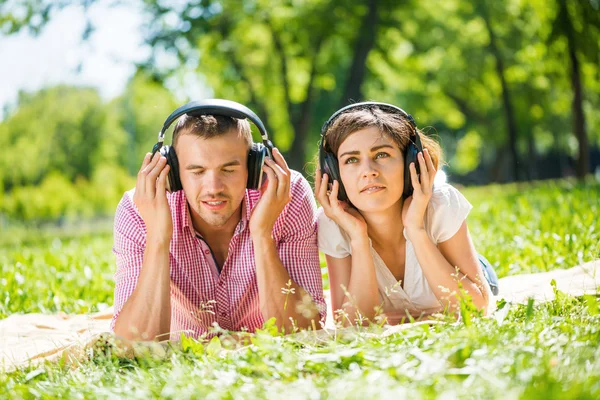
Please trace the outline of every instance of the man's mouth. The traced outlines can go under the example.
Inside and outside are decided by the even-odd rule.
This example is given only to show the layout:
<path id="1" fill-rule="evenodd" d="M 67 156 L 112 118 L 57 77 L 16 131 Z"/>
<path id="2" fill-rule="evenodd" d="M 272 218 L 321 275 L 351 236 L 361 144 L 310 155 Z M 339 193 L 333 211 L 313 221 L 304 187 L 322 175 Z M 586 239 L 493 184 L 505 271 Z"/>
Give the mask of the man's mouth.
<path id="1" fill-rule="evenodd" d="M 221 209 L 225 207 L 227 201 L 225 200 L 214 200 L 210 201 L 202 201 L 202 204 L 207 208 L 211 210 L 216 211 Z"/>

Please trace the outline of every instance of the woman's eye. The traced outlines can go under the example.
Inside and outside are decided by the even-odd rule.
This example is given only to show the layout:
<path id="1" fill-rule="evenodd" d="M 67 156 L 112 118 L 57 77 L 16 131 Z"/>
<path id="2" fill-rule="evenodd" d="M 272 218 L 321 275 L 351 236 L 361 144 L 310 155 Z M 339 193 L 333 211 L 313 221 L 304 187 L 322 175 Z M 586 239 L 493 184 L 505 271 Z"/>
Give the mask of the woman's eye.
<path id="1" fill-rule="evenodd" d="M 347 164 L 355 163 L 359 160 L 355 157 L 350 157 L 346 159 L 344 163 Z"/>
<path id="2" fill-rule="evenodd" d="M 389 154 L 385 152 L 380 152 L 376 154 L 375 158 L 377 159 L 381 158 L 385 158 L 389 157 Z"/>

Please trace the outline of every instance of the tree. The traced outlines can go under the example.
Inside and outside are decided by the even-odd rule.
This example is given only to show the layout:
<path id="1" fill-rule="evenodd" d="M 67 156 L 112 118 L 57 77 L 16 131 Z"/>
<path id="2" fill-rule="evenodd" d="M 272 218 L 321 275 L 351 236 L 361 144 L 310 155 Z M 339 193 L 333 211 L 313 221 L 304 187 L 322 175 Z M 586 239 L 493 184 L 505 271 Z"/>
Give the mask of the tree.
<path id="1" fill-rule="evenodd" d="M 566 40 L 570 72 L 570 77 L 573 94 L 572 107 L 573 129 L 579 144 L 577 166 L 577 176 L 581 179 L 590 172 L 589 142 L 586 131 L 585 116 L 583 106 L 584 93 L 581 72 L 581 58 L 598 65 L 600 61 L 600 6 L 597 2 L 590 0 L 571 2 L 564 0 L 557 0 L 558 10 L 553 25 L 553 29 L 550 38 L 550 43 L 562 39 Z"/>
<path id="2" fill-rule="evenodd" d="M 124 136 L 111 118 L 95 89 L 75 87 L 61 85 L 51 88 L 44 89 L 34 94 L 20 93 L 17 110 L 0 125 L 0 133 L 5 139 L 5 144 L 11 151 L 5 153 L 0 160 L 0 170 L 11 172 L 4 175 L 5 188 L 9 190 L 16 185 L 37 184 L 50 172 L 56 171 L 73 181 L 78 177 L 89 178 L 98 164 L 115 161 L 116 149 L 122 147 Z"/>

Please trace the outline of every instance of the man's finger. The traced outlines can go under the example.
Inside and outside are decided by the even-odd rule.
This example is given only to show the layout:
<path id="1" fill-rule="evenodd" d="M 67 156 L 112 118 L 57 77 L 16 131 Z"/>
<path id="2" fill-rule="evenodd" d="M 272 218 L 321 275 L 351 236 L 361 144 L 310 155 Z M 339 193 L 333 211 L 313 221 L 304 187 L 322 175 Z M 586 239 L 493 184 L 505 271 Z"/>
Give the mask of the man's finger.
<path id="1" fill-rule="evenodd" d="M 144 158 L 136 179 L 136 193 L 142 194 L 144 192 L 145 188 L 145 175 L 143 172 L 146 167 L 150 161 L 151 159 L 151 153 L 147 153 Z"/>
<path id="2" fill-rule="evenodd" d="M 282 197 L 289 193 L 289 182 L 290 178 L 288 174 L 283 170 L 281 166 L 277 164 L 274 161 L 266 159 L 266 163 L 272 168 L 276 175 L 278 180 L 277 191 L 277 196 Z"/>
<path id="3" fill-rule="evenodd" d="M 277 176 L 271 167 L 266 164 L 264 165 L 263 166 L 263 172 L 267 174 L 268 179 L 267 180 L 267 186 L 264 190 L 262 194 L 267 194 L 271 196 L 275 195 L 277 190 L 278 182 Z"/>
<path id="4" fill-rule="evenodd" d="M 156 196 L 160 198 L 163 198 L 165 194 L 166 190 L 166 182 L 168 173 L 170 169 L 170 165 L 166 165 L 161 171 L 157 180 L 156 187 Z"/>
<path id="5" fill-rule="evenodd" d="M 146 176 L 146 190 L 149 195 L 154 198 L 156 191 L 156 182 L 159 175 L 164 168 L 166 164 L 166 158 L 161 155 L 157 161 L 149 165 L 154 165 L 152 169 L 148 173 Z"/>
<path id="6" fill-rule="evenodd" d="M 289 174 L 290 171 L 287 163 L 280 151 L 279 152 L 278 148 L 273 148 L 273 154 L 274 160 L 278 165 L 282 167 L 285 172 Z"/>

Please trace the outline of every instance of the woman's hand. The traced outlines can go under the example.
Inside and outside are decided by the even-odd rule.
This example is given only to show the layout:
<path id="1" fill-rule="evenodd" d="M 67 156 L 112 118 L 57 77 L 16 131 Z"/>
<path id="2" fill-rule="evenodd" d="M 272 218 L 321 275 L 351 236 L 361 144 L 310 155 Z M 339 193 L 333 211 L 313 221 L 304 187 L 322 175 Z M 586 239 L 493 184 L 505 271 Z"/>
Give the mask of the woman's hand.
<path id="1" fill-rule="evenodd" d="M 420 181 L 417 175 L 414 163 L 409 164 L 411 180 L 414 190 L 413 195 L 404 201 L 402 216 L 404 226 L 407 231 L 407 235 L 420 230 L 424 230 L 424 216 L 433 192 L 433 185 L 435 176 L 437 172 L 434 165 L 431 157 L 427 149 L 424 149 L 423 152 L 419 152 L 417 156 L 420 168 Z"/>
<path id="2" fill-rule="evenodd" d="M 361 214 L 347 203 L 342 201 L 338 200 L 339 183 L 336 179 L 333 183 L 332 190 L 328 191 L 328 183 L 329 176 L 326 174 L 321 175 L 321 170 L 317 169 L 315 176 L 315 195 L 324 210 L 326 216 L 330 218 L 348 234 L 353 241 L 367 238 L 367 226 L 365 221 Z"/>

